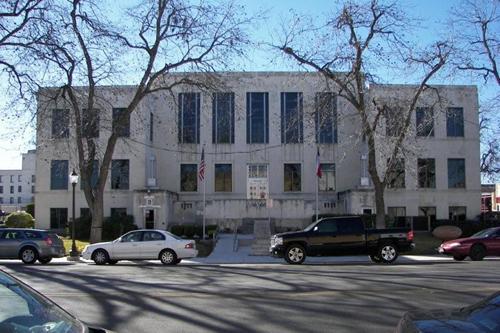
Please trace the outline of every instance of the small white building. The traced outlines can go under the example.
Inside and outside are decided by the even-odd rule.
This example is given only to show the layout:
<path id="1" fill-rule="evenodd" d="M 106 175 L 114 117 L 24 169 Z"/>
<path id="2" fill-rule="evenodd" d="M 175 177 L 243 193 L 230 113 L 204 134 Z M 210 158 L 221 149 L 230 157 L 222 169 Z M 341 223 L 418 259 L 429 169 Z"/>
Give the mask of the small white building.
<path id="1" fill-rule="evenodd" d="M 26 205 L 34 202 L 35 188 L 35 172 L 36 150 L 29 150 L 28 152 L 22 154 L 22 170 L 0 170 L 0 209 L 7 213 L 19 210 L 25 210 Z"/>
<path id="2" fill-rule="evenodd" d="M 171 92 L 158 91 L 144 99 L 132 116 L 115 149 L 104 201 L 106 216 L 116 213 L 132 214 L 138 227 L 165 229 L 170 224 L 201 222 L 203 214 L 203 189 L 206 193 L 206 223 L 218 223 L 223 226 L 255 219 L 271 218 L 276 225 L 296 226 L 307 224 L 315 213 L 316 175 L 316 155 L 319 148 L 323 176 L 319 181 L 319 213 L 356 214 L 375 214 L 373 191 L 367 171 L 367 150 L 361 132 L 359 117 L 349 103 L 336 95 L 321 76 L 315 73 L 291 72 L 220 73 L 225 88 L 217 93 L 179 85 Z M 438 219 L 458 218 L 471 219 L 480 214 L 479 131 L 477 89 L 473 86 L 437 86 L 443 99 L 437 104 L 425 93 L 412 120 L 413 133 L 404 143 L 408 147 L 399 181 L 386 191 L 386 208 L 389 215 L 396 216 L 430 215 Z M 71 187 L 67 177 L 74 168 L 78 171 L 76 152 L 74 120 L 65 101 L 45 98 L 40 93 L 38 111 L 36 180 L 36 212 L 38 227 L 57 229 L 63 227 L 71 213 Z M 134 87 L 113 86 L 98 88 L 100 115 L 94 132 L 101 143 L 105 143 L 113 126 L 113 119 L 131 99 Z M 414 87 L 395 85 L 372 86 L 368 92 L 370 97 L 400 98 L 409 94 Z M 76 216 L 86 213 L 87 205 L 82 191 L 77 185 Z M 205 152 L 205 182 L 200 181 L 198 173 L 203 147 Z M 431 121 L 421 129 L 423 116 Z"/>

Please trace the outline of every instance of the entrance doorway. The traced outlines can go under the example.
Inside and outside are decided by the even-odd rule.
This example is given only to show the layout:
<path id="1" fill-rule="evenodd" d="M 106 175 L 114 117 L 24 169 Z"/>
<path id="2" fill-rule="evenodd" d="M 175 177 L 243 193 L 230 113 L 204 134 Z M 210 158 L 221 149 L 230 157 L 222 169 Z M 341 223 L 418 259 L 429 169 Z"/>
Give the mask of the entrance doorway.
<path id="1" fill-rule="evenodd" d="M 146 209 L 145 214 L 145 228 L 148 229 L 154 229 L 155 227 L 155 213 L 154 209 Z"/>

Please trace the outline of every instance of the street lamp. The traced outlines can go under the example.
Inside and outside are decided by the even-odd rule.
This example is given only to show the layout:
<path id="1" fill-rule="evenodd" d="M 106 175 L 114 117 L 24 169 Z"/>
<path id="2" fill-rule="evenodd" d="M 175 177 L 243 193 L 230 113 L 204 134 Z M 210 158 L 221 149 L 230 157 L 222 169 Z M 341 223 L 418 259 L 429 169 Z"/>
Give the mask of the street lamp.
<path id="1" fill-rule="evenodd" d="M 72 248 L 70 252 L 70 257 L 76 258 L 80 257 L 75 243 L 75 189 L 77 182 L 78 184 L 79 177 L 73 168 L 72 174 L 71 172 L 70 177 L 70 181 L 72 185 L 72 238 Z"/>

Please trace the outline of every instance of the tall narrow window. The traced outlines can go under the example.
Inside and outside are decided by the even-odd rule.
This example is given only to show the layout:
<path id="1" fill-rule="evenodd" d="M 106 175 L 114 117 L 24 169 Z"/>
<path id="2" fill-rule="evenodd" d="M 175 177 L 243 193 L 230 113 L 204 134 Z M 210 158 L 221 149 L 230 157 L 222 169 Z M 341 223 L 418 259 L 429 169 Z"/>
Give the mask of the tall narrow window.
<path id="1" fill-rule="evenodd" d="M 284 164 L 284 191 L 287 192 L 301 191 L 301 164 Z"/>
<path id="2" fill-rule="evenodd" d="M 448 159 L 448 188 L 466 188 L 465 177 L 465 159 Z"/>
<path id="3" fill-rule="evenodd" d="M 269 98 L 268 93 L 258 92 L 249 92 L 247 95 L 247 99 L 246 103 L 247 109 L 247 144 L 262 143 L 269 143 Z"/>
<path id="4" fill-rule="evenodd" d="M 232 165 L 230 164 L 215 164 L 215 192 L 231 192 L 232 190 Z"/>
<path id="5" fill-rule="evenodd" d="M 181 178 L 180 176 L 181 184 L 181 191 L 184 192 L 196 192 L 197 190 L 197 180 L 198 176 L 197 171 L 197 164 L 182 164 L 180 165 L 181 171 Z"/>
<path id="6" fill-rule="evenodd" d="M 179 143 L 195 144 L 200 142 L 200 137 L 199 133 L 200 129 L 200 93 L 179 93 L 178 98 L 179 109 L 178 120 L 178 133 Z"/>
<path id="7" fill-rule="evenodd" d="M 18 188 L 18 193 L 22 192 L 22 186 L 19 185 Z"/>
<path id="8" fill-rule="evenodd" d="M 464 121 L 463 108 L 459 107 L 451 107 L 447 109 L 447 137 L 464 137 Z"/>
<path id="9" fill-rule="evenodd" d="M 405 188 L 405 164 L 404 159 L 395 159 L 397 160 L 393 161 L 392 165 L 388 165 L 387 172 L 388 174 L 388 178 L 387 176 L 388 182 L 387 187 L 390 188 Z"/>
<path id="10" fill-rule="evenodd" d="M 234 143 L 234 93 L 214 93 L 212 99 L 212 143 Z"/>
<path id="11" fill-rule="evenodd" d="M 50 228 L 53 229 L 62 229 L 66 227 L 68 219 L 68 209 L 66 208 L 50 208 Z"/>
<path id="12" fill-rule="evenodd" d="M 111 188 L 114 189 L 129 190 L 129 160 L 112 160 L 111 173 Z"/>
<path id="13" fill-rule="evenodd" d="M 336 95 L 330 92 L 324 93 L 317 93 L 315 101 L 315 117 L 316 139 L 316 143 L 328 144 L 337 143 L 337 120 L 336 99 Z"/>
<path id="14" fill-rule="evenodd" d="M 150 113 L 150 122 L 149 131 L 150 129 L 149 138 L 152 143 L 154 136 L 154 117 L 153 113 Z"/>
<path id="15" fill-rule="evenodd" d="M 130 114 L 126 115 L 127 108 L 113 108 L 112 113 L 113 120 L 112 121 L 112 130 L 120 137 L 129 137 L 130 135 Z"/>
<path id="16" fill-rule="evenodd" d="M 82 136 L 86 138 L 99 138 L 99 109 L 82 109 Z"/>
<path id="17" fill-rule="evenodd" d="M 91 188 L 96 188 L 97 186 L 98 177 L 99 169 L 99 162 L 98 160 L 94 160 L 92 164 L 92 170 L 90 182 L 91 186 Z M 86 185 L 85 177 L 85 173 L 81 172 L 81 176 L 80 187 L 82 189 L 84 189 Z"/>
<path id="18" fill-rule="evenodd" d="M 0 194 L 3 194 L 3 186 L 0 186 Z"/>
<path id="19" fill-rule="evenodd" d="M 385 111 L 386 126 L 386 135 L 394 137 L 400 136 L 403 129 L 402 109 L 398 107 L 386 107 L 384 111 Z"/>
<path id="20" fill-rule="evenodd" d="M 51 160 L 51 184 L 50 189 L 55 190 L 68 189 L 68 160 Z"/>
<path id="21" fill-rule="evenodd" d="M 435 165 L 435 159 L 418 159 L 418 184 L 419 188 L 436 188 Z"/>
<path id="22" fill-rule="evenodd" d="M 319 190 L 322 191 L 335 191 L 335 164 L 331 163 L 321 163 L 321 166 L 322 176 L 319 180 Z"/>
<path id="23" fill-rule="evenodd" d="M 18 175 L 18 182 L 21 182 L 22 180 L 22 175 Z"/>
<path id="24" fill-rule="evenodd" d="M 69 109 L 52 109 L 52 138 L 56 139 L 59 138 L 67 138 L 69 135 Z"/>
<path id="25" fill-rule="evenodd" d="M 303 123 L 302 100 L 302 93 L 296 92 L 281 92 L 281 143 L 303 143 Z"/>
<path id="26" fill-rule="evenodd" d="M 417 136 L 424 137 L 434 137 L 434 113 L 432 108 L 428 107 L 416 107 L 416 130 Z"/>
<path id="27" fill-rule="evenodd" d="M 465 221 L 467 216 L 466 207 L 464 206 L 450 206 L 449 209 L 449 220 L 456 221 Z"/>

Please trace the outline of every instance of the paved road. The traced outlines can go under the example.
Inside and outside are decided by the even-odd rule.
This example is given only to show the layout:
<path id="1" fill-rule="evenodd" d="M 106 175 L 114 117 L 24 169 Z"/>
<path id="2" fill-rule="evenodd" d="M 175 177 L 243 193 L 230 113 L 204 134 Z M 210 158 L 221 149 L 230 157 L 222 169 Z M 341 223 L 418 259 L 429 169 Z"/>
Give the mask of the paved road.
<path id="1" fill-rule="evenodd" d="M 357 263 L 345 263 L 330 265 L 311 265 L 293 266 L 281 264 L 255 265 L 182 265 L 170 267 L 155 263 L 137 263 L 125 262 L 112 266 L 98 266 L 91 264 L 58 264 L 26 266 L 16 262 L 3 263 L 0 268 L 12 273 L 85 321 L 123 333 L 188 332 L 392 332 L 403 312 L 417 308 L 431 308 L 463 306 L 474 302 L 500 289 L 500 259 L 491 259 L 480 262 L 416 262 L 389 266 Z"/>

